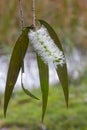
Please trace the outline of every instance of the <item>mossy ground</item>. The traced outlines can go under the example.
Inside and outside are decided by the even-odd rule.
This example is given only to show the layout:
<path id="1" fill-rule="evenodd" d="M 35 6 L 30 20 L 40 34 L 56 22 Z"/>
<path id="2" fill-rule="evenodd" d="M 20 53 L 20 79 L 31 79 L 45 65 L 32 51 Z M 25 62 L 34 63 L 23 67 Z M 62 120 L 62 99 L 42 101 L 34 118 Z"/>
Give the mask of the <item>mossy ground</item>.
<path id="1" fill-rule="evenodd" d="M 70 89 L 69 108 L 67 110 L 63 94 L 62 88 L 59 86 L 50 87 L 48 104 L 47 109 L 47 110 L 44 121 L 44 125 L 42 125 L 40 121 L 41 121 L 41 100 L 35 100 L 29 97 L 23 92 L 15 92 L 13 95 L 8 108 L 6 120 L 3 115 L 3 94 L 1 97 L 0 116 L 0 130 L 2 130 L 2 128 L 5 128 L 7 130 L 45 130 L 44 128 L 45 126 L 47 130 L 87 130 L 87 89 L 86 85 L 87 81 L 84 80 L 84 82 L 77 86 L 76 85 L 72 86 L 71 84 Z M 32 90 L 32 94 L 33 93 L 41 99 L 41 93 L 40 89 L 36 89 L 38 90 Z"/>

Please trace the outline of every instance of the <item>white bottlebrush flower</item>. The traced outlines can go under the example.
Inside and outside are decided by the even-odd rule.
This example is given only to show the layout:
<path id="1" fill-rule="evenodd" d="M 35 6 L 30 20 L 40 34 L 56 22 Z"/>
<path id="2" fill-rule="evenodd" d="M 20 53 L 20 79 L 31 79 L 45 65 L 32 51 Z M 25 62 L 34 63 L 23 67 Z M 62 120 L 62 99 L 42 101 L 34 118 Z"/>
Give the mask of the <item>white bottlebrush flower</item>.
<path id="1" fill-rule="evenodd" d="M 41 57 L 44 62 L 49 65 L 49 64 L 54 65 L 57 69 L 57 65 L 59 65 L 63 66 L 63 65 L 65 62 L 65 58 L 63 52 L 55 45 L 54 41 L 49 34 L 46 28 L 42 25 L 41 28 L 35 31 L 31 30 L 30 31 L 28 34 L 30 42 L 34 48 L 34 49 Z"/>

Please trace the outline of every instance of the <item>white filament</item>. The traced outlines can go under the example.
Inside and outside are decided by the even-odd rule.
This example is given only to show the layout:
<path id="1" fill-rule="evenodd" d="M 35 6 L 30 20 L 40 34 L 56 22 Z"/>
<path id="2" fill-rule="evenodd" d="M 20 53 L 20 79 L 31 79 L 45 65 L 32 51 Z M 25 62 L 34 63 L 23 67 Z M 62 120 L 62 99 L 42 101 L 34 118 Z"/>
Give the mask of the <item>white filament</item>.
<path id="1" fill-rule="evenodd" d="M 42 59 L 46 64 L 50 65 L 50 64 L 55 66 L 57 69 L 57 65 L 59 65 L 63 66 L 63 65 L 65 62 L 65 58 L 63 53 L 55 44 L 53 40 L 50 36 L 46 28 L 42 25 L 43 26 L 39 29 L 35 31 L 31 30 L 28 34 L 30 42 L 34 48 L 35 51 L 40 55 Z"/>

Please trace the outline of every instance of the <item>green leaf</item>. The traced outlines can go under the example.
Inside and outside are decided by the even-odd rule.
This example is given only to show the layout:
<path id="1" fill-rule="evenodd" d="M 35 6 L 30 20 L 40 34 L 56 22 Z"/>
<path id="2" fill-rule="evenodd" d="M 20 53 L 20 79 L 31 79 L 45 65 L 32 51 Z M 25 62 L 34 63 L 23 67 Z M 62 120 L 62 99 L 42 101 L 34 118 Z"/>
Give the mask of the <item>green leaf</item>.
<path id="1" fill-rule="evenodd" d="M 29 90 L 25 89 L 23 83 L 22 84 L 22 88 L 25 93 L 29 96 L 35 99 L 39 100 L 39 98 L 38 98 L 32 94 Z"/>
<path id="2" fill-rule="evenodd" d="M 46 110 L 48 99 L 49 85 L 49 73 L 48 66 L 44 63 L 40 57 L 40 56 L 37 55 L 38 68 L 39 72 L 40 83 L 42 94 L 42 123 L 43 121 Z"/>
<path id="3" fill-rule="evenodd" d="M 9 101 L 11 97 L 12 93 L 13 90 L 18 77 L 19 72 L 21 67 L 22 67 L 23 61 L 26 51 L 28 47 L 29 42 L 28 35 L 29 29 L 32 27 L 26 27 L 18 39 L 14 47 L 10 61 L 8 71 L 6 85 L 5 89 L 4 104 L 4 116 L 6 116 L 6 113 Z"/>
<path id="4" fill-rule="evenodd" d="M 59 79 L 63 88 L 65 99 L 67 107 L 68 107 L 68 103 L 69 93 L 68 81 L 68 77 L 66 64 L 62 65 L 64 66 L 58 66 L 56 70 L 57 70 L 57 73 L 59 77 Z"/>
<path id="5" fill-rule="evenodd" d="M 66 104 L 68 108 L 68 103 L 69 93 L 68 80 L 67 66 L 66 63 L 62 66 L 60 66 L 58 65 L 56 70 L 60 81 L 63 89 L 66 103 Z M 40 25 L 44 25 L 47 29 L 49 33 L 49 34 L 54 41 L 54 42 L 57 46 L 63 53 L 64 55 L 64 52 L 61 44 L 59 39 L 57 35 L 51 26 L 46 22 L 42 20 L 40 20 L 38 21 L 42 24 Z"/>
<path id="6" fill-rule="evenodd" d="M 24 59 L 22 62 L 22 68 L 21 66 L 22 72 L 23 75 L 24 71 Z"/>

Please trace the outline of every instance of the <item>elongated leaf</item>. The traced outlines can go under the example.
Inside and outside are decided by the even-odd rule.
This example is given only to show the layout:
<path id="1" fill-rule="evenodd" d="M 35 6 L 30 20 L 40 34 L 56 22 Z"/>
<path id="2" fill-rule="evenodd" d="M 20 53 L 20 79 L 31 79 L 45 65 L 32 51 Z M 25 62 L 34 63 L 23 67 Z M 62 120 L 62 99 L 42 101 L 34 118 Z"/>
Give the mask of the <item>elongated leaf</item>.
<path id="1" fill-rule="evenodd" d="M 62 66 L 60 66 L 58 65 L 56 70 L 60 81 L 64 92 L 65 100 L 68 108 L 68 100 L 69 94 L 68 81 L 67 67 L 66 63 Z M 42 20 L 40 20 L 38 21 L 42 24 L 40 25 L 44 25 L 47 29 L 49 33 L 49 34 L 54 41 L 55 43 L 58 47 L 63 53 L 64 55 L 64 52 L 61 44 L 59 39 L 57 35 L 51 26 L 46 22 Z"/>
<path id="2" fill-rule="evenodd" d="M 40 83 L 41 87 L 42 95 L 42 121 L 43 121 L 46 110 L 48 98 L 49 86 L 49 73 L 48 66 L 43 62 L 41 58 L 37 55 L 37 59 L 39 72 Z"/>
<path id="3" fill-rule="evenodd" d="M 24 71 L 24 59 L 22 62 L 22 68 L 21 66 L 22 72 L 23 75 Z"/>
<path id="4" fill-rule="evenodd" d="M 29 40 L 28 38 L 28 34 L 30 27 L 26 27 L 25 29 L 20 36 L 17 41 L 14 47 L 10 61 L 8 72 L 7 77 L 6 85 L 5 90 L 4 105 L 4 114 L 6 117 L 6 113 L 9 101 L 11 97 L 13 89 L 14 89 L 14 86 L 16 82 L 21 66 L 22 68 L 23 61 L 26 51 L 28 47 Z"/>
<path id="5" fill-rule="evenodd" d="M 29 90 L 25 89 L 23 83 L 22 84 L 22 88 L 25 93 L 29 96 L 35 99 L 39 100 L 39 98 L 38 98 L 32 94 Z"/>

